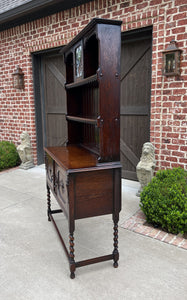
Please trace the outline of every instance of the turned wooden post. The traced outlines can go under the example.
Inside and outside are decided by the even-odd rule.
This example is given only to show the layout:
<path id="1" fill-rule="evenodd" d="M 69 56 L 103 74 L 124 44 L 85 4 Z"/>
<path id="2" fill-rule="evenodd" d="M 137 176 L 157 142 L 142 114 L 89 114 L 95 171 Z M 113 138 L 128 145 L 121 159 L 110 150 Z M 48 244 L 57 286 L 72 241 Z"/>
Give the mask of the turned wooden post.
<path id="1" fill-rule="evenodd" d="M 116 269 L 118 266 L 119 255 L 118 248 L 118 222 L 115 222 L 114 225 L 114 229 L 113 227 L 114 231 L 114 243 L 113 258 L 114 262 L 113 265 Z"/>
<path id="2" fill-rule="evenodd" d="M 51 221 L 50 217 L 51 209 L 51 204 L 50 189 L 48 185 L 47 186 L 47 209 L 48 221 Z"/>
<path id="3" fill-rule="evenodd" d="M 73 279 L 75 278 L 75 267 L 74 252 L 74 238 L 73 233 L 70 233 L 69 238 L 70 252 L 69 256 L 70 270 L 71 274 L 70 272 L 70 278 Z"/>

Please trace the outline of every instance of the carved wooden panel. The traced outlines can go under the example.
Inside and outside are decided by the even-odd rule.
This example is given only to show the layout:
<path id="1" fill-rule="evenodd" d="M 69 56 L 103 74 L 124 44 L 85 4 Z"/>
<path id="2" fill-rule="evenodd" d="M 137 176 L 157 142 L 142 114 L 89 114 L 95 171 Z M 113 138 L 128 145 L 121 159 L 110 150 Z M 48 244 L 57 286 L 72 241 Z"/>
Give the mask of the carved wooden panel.
<path id="1" fill-rule="evenodd" d="M 67 189 L 68 181 L 68 177 L 66 171 L 64 170 L 56 164 L 55 165 L 55 191 L 57 196 L 57 200 L 59 203 L 66 216 L 68 216 L 68 193 Z"/>

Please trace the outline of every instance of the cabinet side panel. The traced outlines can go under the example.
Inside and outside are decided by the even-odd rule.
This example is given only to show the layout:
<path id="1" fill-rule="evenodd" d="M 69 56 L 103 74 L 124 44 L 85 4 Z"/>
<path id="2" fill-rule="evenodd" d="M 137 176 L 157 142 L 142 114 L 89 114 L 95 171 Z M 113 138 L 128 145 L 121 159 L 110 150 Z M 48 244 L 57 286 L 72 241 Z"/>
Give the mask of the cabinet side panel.
<path id="1" fill-rule="evenodd" d="M 121 43 L 121 33 L 120 26 L 99 24 L 98 28 L 99 48 L 99 73 L 100 97 L 99 95 L 100 103 L 100 117 L 102 121 L 102 125 L 100 129 L 100 134 L 101 142 L 100 147 L 101 161 L 119 161 L 120 159 L 120 93 L 120 65 Z"/>
<path id="2" fill-rule="evenodd" d="M 113 170 L 102 170 L 100 171 L 94 171 L 76 174 L 76 192 L 75 199 L 76 197 L 75 206 L 75 219 L 78 219 L 87 217 L 91 217 L 105 214 L 109 214 L 113 212 Z"/>

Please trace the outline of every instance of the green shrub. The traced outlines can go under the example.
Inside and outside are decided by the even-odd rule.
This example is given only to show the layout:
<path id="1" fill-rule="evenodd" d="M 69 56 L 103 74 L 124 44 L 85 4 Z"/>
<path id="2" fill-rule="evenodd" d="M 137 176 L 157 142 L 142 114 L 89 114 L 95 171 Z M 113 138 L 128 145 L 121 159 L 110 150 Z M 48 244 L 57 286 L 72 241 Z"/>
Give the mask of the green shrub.
<path id="1" fill-rule="evenodd" d="M 187 172 L 181 168 L 175 168 L 170 170 L 164 170 L 158 171 L 156 175 L 152 180 L 143 190 L 140 196 L 140 206 L 142 210 L 146 216 L 147 222 L 159 227 L 167 231 L 175 234 L 182 233 L 182 234 L 187 232 Z"/>
<path id="2" fill-rule="evenodd" d="M 16 149 L 15 145 L 11 142 L 5 141 L 0 141 L 0 171 L 1 171 L 5 169 L 17 166 L 20 162 L 19 156 Z"/>

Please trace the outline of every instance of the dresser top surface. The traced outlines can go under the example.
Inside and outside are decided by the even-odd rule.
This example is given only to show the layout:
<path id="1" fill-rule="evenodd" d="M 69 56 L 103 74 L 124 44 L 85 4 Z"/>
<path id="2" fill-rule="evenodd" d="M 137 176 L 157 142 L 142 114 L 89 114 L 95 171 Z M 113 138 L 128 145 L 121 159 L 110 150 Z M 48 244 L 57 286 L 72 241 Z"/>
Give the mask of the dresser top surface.
<path id="1" fill-rule="evenodd" d="M 68 145 L 70 146 L 58 147 L 49 147 L 45 148 L 45 151 L 60 165 L 67 170 L 70 169 L 77 169 L 91 167 L 95 167 L 97 164 L 97 156 L 82 147 L 75 145 Z"/>
<path id="2" fill-rule="evenodd" d="M 96 155 L 92 153 L 88 150 L 80 146 L 76 145 L 67 145 L 69 146 L 48 147 L 44 148 L 45 152 L 49 154 L 56 163 L 64 169 L 69 171 L 70 172 L 76 172 L 81 170 L 82 169 L 86 170 L 87 169 L 112 168 L 117 168 L 121 167 L 121 166 L 119 162 L 111 163 L 106 163 L 102 164 L 98 163 L 97 155 Z"/>

